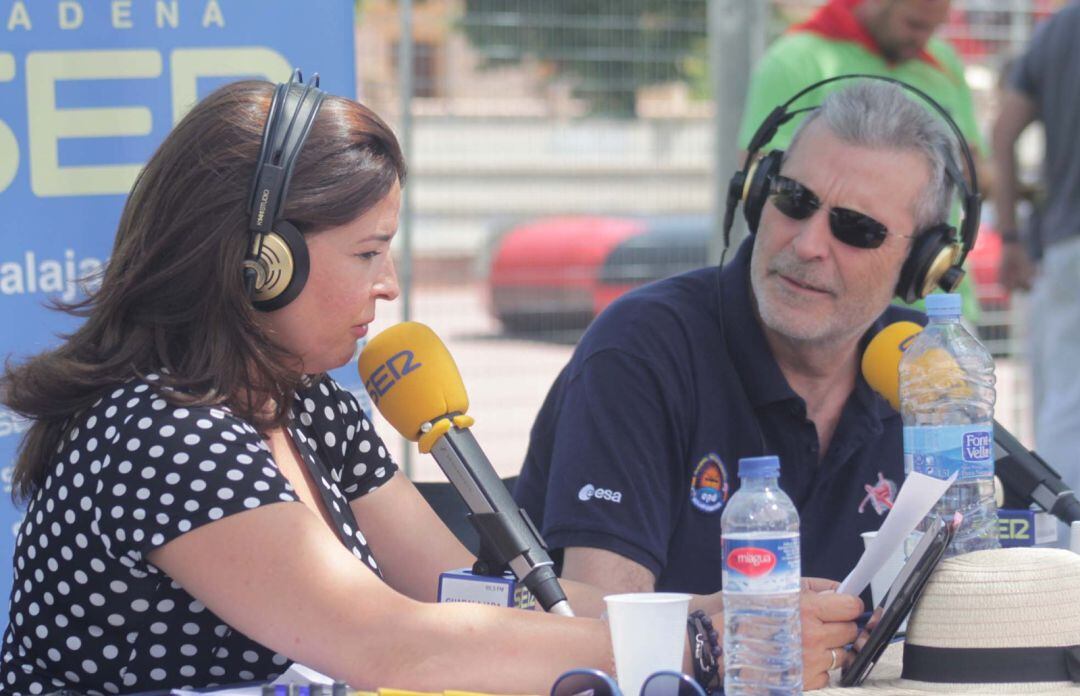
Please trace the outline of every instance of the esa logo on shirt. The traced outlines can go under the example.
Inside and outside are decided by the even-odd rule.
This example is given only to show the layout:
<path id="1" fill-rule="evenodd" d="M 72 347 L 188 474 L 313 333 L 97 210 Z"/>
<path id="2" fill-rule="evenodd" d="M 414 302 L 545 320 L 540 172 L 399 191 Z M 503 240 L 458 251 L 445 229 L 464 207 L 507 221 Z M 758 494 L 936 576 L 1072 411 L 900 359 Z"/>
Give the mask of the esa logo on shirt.
<path id="1" fill-rule="evenodd" d="M 616 491 L 609 489 L 596 487 L 590 483 L 584 485 L 578 492 L 578 499 L 584 502 L 586 502 L 592 499 L 609 501 L 615 503 L 621 503 L 622 495 L 621 491 Z"/>

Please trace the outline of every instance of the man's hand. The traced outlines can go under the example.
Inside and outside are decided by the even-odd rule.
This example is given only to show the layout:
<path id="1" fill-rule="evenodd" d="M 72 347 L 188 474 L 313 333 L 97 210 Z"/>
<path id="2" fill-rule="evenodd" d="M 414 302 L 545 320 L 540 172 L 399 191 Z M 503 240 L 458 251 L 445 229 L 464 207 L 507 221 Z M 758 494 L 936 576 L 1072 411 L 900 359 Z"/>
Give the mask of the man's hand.
<path id="1" fill-rule="evenodd" d="M 803 656 L 803 687 L 806 691 L 826 687 L 829 682 L 828 670 L 848 665 L 854 657 L 843 647 L 853 642 L 857 634 L 855 620 L 863 610 L 863 603 L 858 597 L 835 593 L 838 582 L 817 578 L 804 578 L 802 582 L 801 613 Z"/>
<path id="2" fill-rule="evenodd" d="M 1035 272 L 1035 266 L 1022 245 L 1014 243 L 1002 244 L 1002 250 L 999 268 L 999 282 L 1010 292 L 1018 290 L 1030 291 Z"/>

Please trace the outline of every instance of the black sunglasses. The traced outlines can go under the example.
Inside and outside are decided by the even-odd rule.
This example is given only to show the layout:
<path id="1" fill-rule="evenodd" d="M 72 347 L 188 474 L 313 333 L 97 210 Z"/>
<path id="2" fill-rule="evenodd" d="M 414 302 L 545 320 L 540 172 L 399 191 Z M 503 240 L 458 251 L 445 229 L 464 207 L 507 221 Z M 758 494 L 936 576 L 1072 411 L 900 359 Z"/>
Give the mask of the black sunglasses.
<path id="1" fill-rule="evenodd" d="M 832 234 L 840 241 L 851 246 L 864 249 L 875 249 L 883 244 L 888 234 L 888 230 L 886 226 L 866 214 L 844 208 L 834 207 L 829 209 L 829 224 Z M 800 182 L 782 175 L 776 175 L 771 179 L 769 196 L 775 207 L 784 215 L 795 220 L 804 220 L 809 218 L 823 205 L 816 194 Z"/>

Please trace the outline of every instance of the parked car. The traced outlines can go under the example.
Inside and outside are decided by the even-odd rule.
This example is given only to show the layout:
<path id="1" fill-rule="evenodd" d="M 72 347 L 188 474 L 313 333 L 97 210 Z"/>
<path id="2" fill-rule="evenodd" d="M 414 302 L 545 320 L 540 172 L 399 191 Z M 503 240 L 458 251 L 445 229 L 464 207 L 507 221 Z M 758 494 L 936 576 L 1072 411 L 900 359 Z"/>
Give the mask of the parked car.
<path id="1" fill-rule="evenodd" d="M 707 246 L 712 230 L 709 216 L 641 217 L 607 216 L 560 216 L 532 220 L 510 228 L 501 235 L 492 254 L 488 282 L 491 311 L 506 329 L 513 331 L 583 328 L 612 301 L 633 287 L 705 265 L 707 258 Z"/>
<path id="2" fill-rule="evenodd" d="M 708 243 L 717 230 L 709 216 L 622 216 L 576 215 L 547 217 L 526 221 L 505 230 L 494 243 L 488 277 L 489 303 L 494 316 L 511 332 L 582 329 L 617 297 L 636 286 L 703 266 L 707 263 Z M 997 340 L 1007 336 L 1008 295 L 996 280 L 1001 251 L 1000 237 L 991 226 L 984 224 L 967 264 L 984 311 L 979 334 Z"/>

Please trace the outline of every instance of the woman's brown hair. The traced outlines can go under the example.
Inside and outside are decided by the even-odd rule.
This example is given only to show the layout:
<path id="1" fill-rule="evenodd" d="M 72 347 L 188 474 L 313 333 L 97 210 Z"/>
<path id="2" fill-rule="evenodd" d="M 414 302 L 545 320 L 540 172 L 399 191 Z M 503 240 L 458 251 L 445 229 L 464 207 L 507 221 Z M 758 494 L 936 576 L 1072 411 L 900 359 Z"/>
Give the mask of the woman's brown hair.
<path id="1" fill-rule="evenodd" d="M 289 369 L 291 357 L 271 342 L 258 325 L 243 283 L 242 266 L 248 242 L 248 196 L 274 86 L 264 82 L 245 81 L 222 86 L 196 105 L 170 132 L 137 178 L 123 210 L 113 249 L 98 290 L 82 301 L 68 304 L 53 302 L 53 307 L 86 319 L 60 346 L 13 365 L 8 360 L 0 384 L 0 397 L 11 410 L 33 421 L 19 448 L 13 479 L 13 498 L 28 499 L 40 484 L 70 418 L 93 404 L 107 390 L 131 378 L 157 372 L 175 402 L 195 405 L 228 404 L 236 414 L 262 430 L 284 422 L 293 393 L 304 377 Z M 306 234 L 349 223 L 385 197 L 395 182 L 403 184 L 406 171 L 400 148 L 390 128 L 371 110 L 348 99 L 327 95 L 298 157 L 282 214 Z M 265 412 L 268 398 L 276 407 Z"/>

